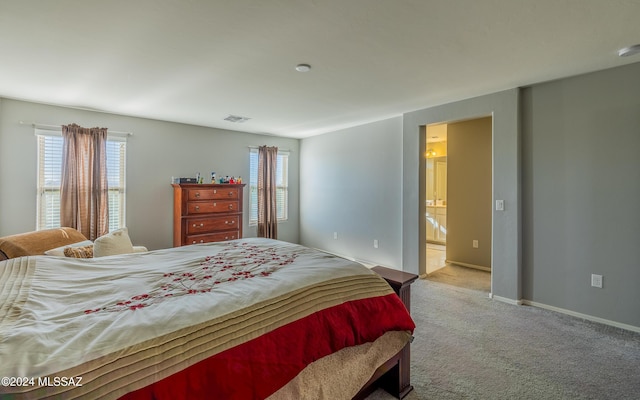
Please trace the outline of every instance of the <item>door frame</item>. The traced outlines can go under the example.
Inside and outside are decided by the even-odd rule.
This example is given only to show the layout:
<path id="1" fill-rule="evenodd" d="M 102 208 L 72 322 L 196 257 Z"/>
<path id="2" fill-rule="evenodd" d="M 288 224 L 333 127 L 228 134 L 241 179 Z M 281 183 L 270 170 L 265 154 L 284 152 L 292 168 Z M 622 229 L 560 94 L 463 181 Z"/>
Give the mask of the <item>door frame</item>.
<path id="1" fill-rule="evenodd" d="M 423 168 L 424 174 L 424 179 L 420 181 L 420 193 L 426 197 L 419 203 L 424 206 L 424 213 L 419 214 L 425 217 L 427 209 L 426 201 L 427 193 L 427 179 L 430 179 L 427 175 L 427 168 L 428 159 L 426 156 L 426 150 L 428 147 L 428 137 L 427 135 L 428 127 L 434 125 L 449 125 L 461 122 L 471 121 L 479 119 L 491 118 L 491 154 L 492 162 L 490 175 L 493 177 L 493 119 L 493 115 L 486 115 L 476 117 L 449 121 L 433 122 L 420 127 L 420 134 L 424 136 L 423 143 L 424 141 L 423 152 L 424 156 L 420 160 L 420 168 Z M 422 224 L 420 230 L 424 228 L 425 242 L 424 260 L 420 259 L 419 275 L 426 276 L 426 271 L 428 259 L 426 248 L 427 238 L 426 239 L 427 223 L 426 218 L 423 217 L 420 222 Z M 485 271 L 492 272 L 493 258 L 493 254 L 491 254 L 491 259 L 489 268 L 483 267 L 477 267 L 477 269 Z M 485 211 L 491 213 L 491 239 L 493 242 L 493 223 L 494 216 L 490 209 Z M 493 193 L 493 178 L 491 184 L 491 193 Z M 449 150 L 447 149 L 446 157 L 449 158 Z M 447 174 L 447 181 L 449 178 L 449 174 Z M 469 267 L 474 268 L 474 266 L 468 265 Z M 450 211 L 447 207 L 447 213 Z M 492 244 L 491 249 L 493 248 Z"/>
<path id="2" fill-rule="evenodd" d="M 492 142 L 493 151 L 492 158 L 493 171 L 492 182 L 492 206 L 496 200 L 503 200 L 504 209 L 499 211 L 492 207 L 492 298 L 512 304 L 522 304 L 522 241 L 521 208 L 521 118 L 520 89 L 515 88 L 504 91 L 431 107 L 403 114 L 402 141 L 403 154 L 402 185 L 402 270 L 419 274 L 419 268 L 424 265 L 426 249 L 424 243 L 426 234 L 421 216 L 425 213 L 424 194 L 420 192 L 425 173 L 422 167 L 423 150 L 425 143 L 424 126 L 440 121 L 453 121 L 491 115 L 493 127 Z"/>

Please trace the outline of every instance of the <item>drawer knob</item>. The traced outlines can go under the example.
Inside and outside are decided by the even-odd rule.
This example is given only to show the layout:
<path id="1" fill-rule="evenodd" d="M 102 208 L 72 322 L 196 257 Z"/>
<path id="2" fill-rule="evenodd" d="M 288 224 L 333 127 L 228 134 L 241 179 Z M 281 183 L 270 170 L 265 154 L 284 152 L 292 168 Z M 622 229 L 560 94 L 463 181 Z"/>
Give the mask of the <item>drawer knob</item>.
<path id="1" fill-rule="evenodd" d="M 196 205 L 195 208 L 195 210 L 199 210 L 200 208 L 200 207 Z"/>
<path id="2" fill-rule="evenodd" d="M 199 226 L 200 227 L 203 227 L 204 226 L 203 223 L 200 223 Z M 197 224 L 193 224 L 194 229 L 196 227 L 198 227 L 198 225 Z"/>
<path id="3" fill-rule="evenodd" d="M 224 221 L 226 222 L 224 223 L 230 225 L 228 224 L 233 224 L 236 222 L 233 220 L 231 221 Z"/>
<path id="4" fill-rule="evenodd" d="M 233 209 L 233 204 L 230 204 L 229 207 L 229 209 Z"/>
<path id="5" fill-rule="evenodd" d="M 228 191 L 228 196 L 231 197 L 235 194 L 234 193 L 230 191 L 229 193 Z"/>
<path id="6" fill-rule="evenodd" d="M 217 194 L 217 189 L 214 189 L 213 193 L 216 194 Z"/>
<path id="7" fill-rule="evenodd" d="M 195 197 L 200 197 L 200 193 L 198 192 L 196 192 L 195 195 Z"/>
<path id="8" fill-rule="evenodd" d="M 204 240 L 200 240 L 200 243 L 204 243 Z"/>

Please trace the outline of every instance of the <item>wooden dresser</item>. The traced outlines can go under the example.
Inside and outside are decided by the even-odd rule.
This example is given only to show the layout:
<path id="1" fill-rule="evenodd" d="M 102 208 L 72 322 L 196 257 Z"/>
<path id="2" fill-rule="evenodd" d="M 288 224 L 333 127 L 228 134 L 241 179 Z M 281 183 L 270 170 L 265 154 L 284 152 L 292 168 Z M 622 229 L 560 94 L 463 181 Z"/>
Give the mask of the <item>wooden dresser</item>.
<path id="1" fill-rule="evenodd" d="M 173 243 L 174 247 L 192 244 L 214 242 L 242 238 L 243 212 L 243 192 L 244 184 L 172 184 L 174 191 L 174 212 L 173 216 L 174 226 Z"/>

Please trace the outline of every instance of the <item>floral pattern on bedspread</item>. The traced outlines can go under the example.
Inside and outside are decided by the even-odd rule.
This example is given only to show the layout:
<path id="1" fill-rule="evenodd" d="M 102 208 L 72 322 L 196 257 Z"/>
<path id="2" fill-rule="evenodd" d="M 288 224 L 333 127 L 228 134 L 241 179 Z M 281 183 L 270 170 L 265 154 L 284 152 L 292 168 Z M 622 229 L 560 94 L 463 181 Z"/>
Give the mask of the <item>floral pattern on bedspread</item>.
<path id="1" fill-rule="evenodd" d="M 187 267 L 182 271 L 158 273 L 159 277 L 156 285 L 148 290 L 112 304 L 97 308 L 84 310 L 85 314 L 108 312 L 133 311 L 180 296 L 211 292 L 218 285 L 227 284 L 237 281 L 259 277 L 266 277 L 281 268 L 294 262 L 298 254 L 273 247 L 263 248 L 243 242 L 231 242 L 225 245 L 225 249 L 214 255 L 205 257 L 197 267 Z"/>

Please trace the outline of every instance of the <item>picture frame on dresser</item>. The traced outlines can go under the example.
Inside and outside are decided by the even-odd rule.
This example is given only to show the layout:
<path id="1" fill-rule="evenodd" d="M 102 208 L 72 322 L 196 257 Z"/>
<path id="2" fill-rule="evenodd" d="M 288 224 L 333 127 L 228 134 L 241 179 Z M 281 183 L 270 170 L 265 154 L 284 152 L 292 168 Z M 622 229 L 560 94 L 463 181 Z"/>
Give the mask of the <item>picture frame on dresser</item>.
<path id="1" fill-rule="evenodd" d="M 177 247 L 186 245 L 224 241 L 242 238 L 243 218 L 243 191 L 245 184 L 179 184 L 172 184 L 174 196 L 173 225 L 173 246 Z"/>

